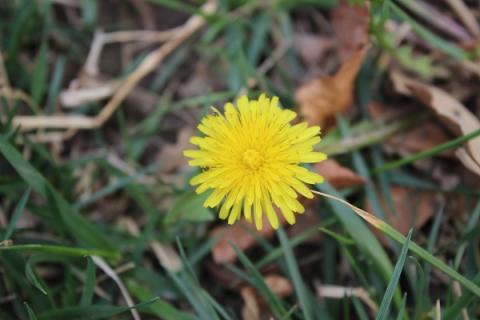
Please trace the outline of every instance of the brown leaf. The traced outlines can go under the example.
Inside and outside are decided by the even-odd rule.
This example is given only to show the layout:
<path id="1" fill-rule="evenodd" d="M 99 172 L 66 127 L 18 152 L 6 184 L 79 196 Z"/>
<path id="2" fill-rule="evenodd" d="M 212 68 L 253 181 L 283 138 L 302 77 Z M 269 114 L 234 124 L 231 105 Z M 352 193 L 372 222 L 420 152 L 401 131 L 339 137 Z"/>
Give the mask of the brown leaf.
<path id="1" fill-rule="evenodd" d="M 366 4 L 358 5 L 350 5 L 347 0 L 341 0 L 339 5 L 334 8 L 331 12 L 331 22 L 337 41 L 338 48 L 341 61 L 345 61 L 355 55 L 359 50 L 367 44 L 368 40 L 369 10 L 368 6 Z"/>
<path id="2" fill-rule="evenodd" d="M 442 128 L 435 121 L 429 121 L 421 125 L 416 126 L 401 132 L 391 137 L 386 140 L 387 145 L 392 148 L 398 153 L 403 155 L 423 151 L 434 147 L 450 140 L 450 138 Z M 396 109 L 387 107 L 381 103 L 375 102 L 369 105 L 369 112 L 374 120 L 378 120 L 393 117 L 396 112 Z M 454 153 L 446 151 L 440 154 L 441 156 L 452 157 Z"/>
<path id="3" fill-rule="evenodd" d="M 170 172 L 188 165 L 188 159 L 183 155 L 183 151 L 190 148 L 193 148 L 189 141 L 191 136 L 194 134 L 194 129 L 187 127 L 183 127 L 179 132 L 177 138 L 177 142 L 174 144 L 168 144 L 163 147 L 156 160 L 162 164 L 161 173 Z"/>
<path id="4" fill-rule="evenodd" d="M 391 77 L 396 90 L 403 94 L 416 97 L 425 105 L 434 111 L 437 116 L 450 130 L 459 135 L 466 135 L 476 130 L 480 129 L 480 122 L 473 113 L 469 111 L 466 107 L 455 98 L 439 88 L 427 85 L 413 79 L 411 79 L 397 72 L 392 72 Z M 480 137 L 476 137 L 466 142 L 466 149 L 467 153 L 463 153 L 463 164 L 466 156 L 472 157 L 468 163 L 480 166 Z M 479 170 L 472 170 L 475 172 Z"/>
<path id="5" fill-rule="evenodd" d="M 428 122 L 420 126 L 415 127 L 400 134 L 396 135 L 389 139 L 391 144 L 409 151 L 409 153 L 414 153 L 422 151 L 429 149 L 446 142 L 450 140 L 447 134 L 437 125 L 431 122 Z M 442 153 L 439 155 L 451 156 L 452 152 L 448 153 Z"/>
<path id="6" fill-rule="evenodd" d="M 266 309 L 266 304 L 263 297 L 262 298 L 254 288 L 250 286 L 246 286 L 241 289 L 241 294 L 245 304 L 242 310 L 242 319 L 247 320 L 259 320 L 264 313 L 262 309 Z M 269 275 L 264 278 L 266 284 L 274 294 L 281 298 L 288 296 L 292 294 L 292 287 L 289 281 L 284 277 L 276 275 Z"/>
<path id="7" fill-rule="evenodd" d="M 217 263 L 221 264 L 234 262 L 237 257 L 235 252 L 230 244 L 231 243 L 235 244 L 240 250 L 244 251 L 253 246 L 256 242 L 254 234 L 264 238 L 269 238 L 273 236 L 274 232 L 264 216 L 264 226 L 261 231 L 257 231 L 252 225 L 242 221 L 231 225 L 221 226 L 214 228 L 210 234 L 211 237 L 219 236 L 220 238 L 214 246 L 212 250 L 213 260 Z"/>
<path id="8" fill-rule="evenodd" d="M 349 59 L 344 62 L 338 71 L 334 76 L 328 76 L 314 79 L 297 89 L 296 94 L 296 100 L 299 102 L 301 114 L 309 124 L 318 124 L 323 126 L 331 122 L 335 114 L 346 111 L 353 104 L 353 97 L 354 81 L 365 57 L 367 46 L 359 50 Z"/>
<path id="9" fill-rule="evenodd" d="M 276 275 L 268 275 L 264 279 L 267 285 L 274 294 L 281 298 L 287 297 L 288 296 L 292 294 L 292 287 L 289 281 L 289 280 L 284 277 Z"/>
<path id="10" fill-rule="evenodd" d="M 242 309 L 242 320 L 260 320 L 260 309 L 258 300 L 253 287 L 243 287 L 240 292 L 242 297 L 244 301 L 244 305 Z"/>
<path id="11" fill-rule="evenodd" d="M 392 197 L 394 207 L 396 212 L 392 212 L 383 197 L 379 197 L 382 209 L 385 214 L 388 223 L 403 234 L 406 234 L 409 230 L 411 228 L 419 229 L 426 223 L 435 212 L 435 204 L 434 193 L 430 192 L 414 190 L 403 187 L 392 187 L 390 190 Z M 372 204 L 367 200 L 366 207 L 366 211 L 373 212 Z"/>
<path id="12" fill-rule="evenodd" d="M 314 165 L 314 171 L 323 176 L 333 187 L 338 188 L 344 188 L 361 185 L 365 184 L 365 180 L 360 176 L 348 168 L 340 165 L 336 160 L 332 159 L 328 159 Z"/>

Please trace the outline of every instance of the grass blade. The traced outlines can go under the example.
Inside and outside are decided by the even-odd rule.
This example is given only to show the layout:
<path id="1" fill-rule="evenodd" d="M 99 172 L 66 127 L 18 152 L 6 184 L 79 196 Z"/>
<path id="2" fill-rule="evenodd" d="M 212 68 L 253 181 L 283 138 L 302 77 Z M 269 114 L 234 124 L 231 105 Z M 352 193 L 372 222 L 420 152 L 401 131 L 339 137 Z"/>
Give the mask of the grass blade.
<path id="1" fill-rule="evenodd" d="M 309 299 L 309 293 L 301 276 L 293 251 L 286 234 L 284 230 L 281 227 L 277 232 L 278 237 L 285 256 L 286 263 L 288 272 L 293 283 L 299 302 L 304 319 L 308 320 L 313 319 L 312 310 Z"/>
<path id="2" fill-rule="evenodd" d="M 458 299 L 445 311 L 443 315 L 443 319 L 455 319 L 461 314 L 463 309 L 467 307 L 469 304 L 475 300 L 475 296 L 470 292 L 466 292 Z M 480 273 L 477 273 L 473 280 L 472 280 L 475 284 L 480 285 Z"/>
<path id="3" fill-rule="evenodd" d="M 28 189 L 23 195 L 16 207 L 11 219 L 6 229 L 4 236 L 2 240 L 4 241 L 10 238 L 13 233 L 15 230 L 18 221 L 24 211 L 24 209 L 30 194 L 31 189 Z"/>
<path id="4" fill-rule="evenodd" d="M 374 172 L 378 173 L 397 168 L 404 165 L 411 163 L 415 161 L 433 156 L 455 147 L 463 143 L 480 135 L 480 128 L 470 133 L 431 148 L 420 152 L 405 158 L 385 164 L 385 165 L 374 170 Z"/>
<path id="5" fill-rule="evenodd" d="M 401 308 L 397 316 L 396 320 L 402 320 L 404 317 L 406 306 L 407 294 L 405 293 L 403 297 L 402 304 Z"/>
<path id="6" fill-rule="evenodd" d="M 273 293 L 264 281 L 262 276 L 245 254 L 240 250 L 238 248 L 235 244 L 231 243 L 232 247 L 236 253 L 239 260 L 251 275 L 251 282 L 265 299 L 268 302 L 275 317 L 279 319 L 283 317 L 287 312 L 282 305 L 280 301 Z"/>
<path id="7" fill-rule="evenodd" d="M 414 242 L 410 242 L 409 249 L 418 256 L 431 265 L 444 273 L 453 279 L 457 281 L 467 289 L 479 297 L 480 297 L 480 287 L 475 283 L 465 277 L 453 269 L 421 247 Z M 383 221 L 366 211 L 354 206 L 342 199 L 332 195 L 314 190 L 310 190 L 316 194 L 340 202 L 352 209 L 357 214 L 374 227 L 390 237 L 399 243 L 404 243 L 405 237 L 398 231 Z"/>
<path id="8" fill-rule="evenodd" d="M 60 56 L 57 60 L 54 67 L 53 74 L 50 80 L 50 84 L 48 92 L 48 96 L 45 110 L 48 115 L 53 113 L 58 96 L 61 89 L 62 81 L 65 70 L 66 63 L 66 59 L 64 56 Z"/>
<path id="9" fill-rule="evenodd" d="M 95 249 L 88 249 L 55 245 L 33 244 L 25 244 L 21 245 L 0 246 L 0 251 L 18 251 L 35 252 L 44 253 L 63 256 L 70 257 L 82 257 L 91 255 L 95 255 L 111 259 L 118 259 L 119 257 L 117 253 L 103 250 Z"/>
<path id="10" fill-rule="evenodd" d="M 47 61 L 48 45 L 46 40 L 44 40 L 41 45 L 38 53 L 36 59 L 35 68 L 31 77 L 30 92 L 35 106 L 39 105 L 41 101 L 46 89 L 47 79 L 47 68 L 48 64 Z M 40 110 L 35 110 L 33 111 L 37 112 Z"/>
<path id="11" fill-rule="evenodd" d="M 21 155 L 4 137 L 0 137 L 0 152 L 7 160 L 17 172 L 31 187 L 35 191 L 41 195 L 45 200 L 51 195 L 55 201 L 55 205 L 58 211 L 61 215 L 62 221 L 65 226 L 76 239 L 83 244 L 107 250 L 116 256 L 116 248 L 105 235 L 76 211 L 71 206 L 67 201 L 60 193 L 56 191 L 50 183 L 27 161 Z"/>
<path id="12" fill-rule="evenodd" d="M 376 317 L 377 320 L 383 320 L 388 318 L 388 313 L 394 292 L 398 284 L 405 262 L 408 251 L 409 246 L 413 231 L 411 228 L 403 244 L 401 252 L 397 262 L 395 266 L 393 274 L 383 298 Z"/>
<path id="13" fill-rule="evenodd" d="M 29 319 L 30 320 L 37 320 L 37 318 L 33 311 L 29 306 L 26 301 L 25 303 L 24 301 L 25 308 L 26 308 Z"/>
<path id="14" fill-rule="evenodd" d="M 144 312 L 154 315 L 160 319 L 169 320 L 192 320 L 196 319 L 193 315 L 179 310 L 168 302 L 159 298 L 155 303 L 150 305 L 146 308 Z M 128 289 L 137 299 L 141 300 L 145 300 L 152 296 L 152 292 L 147 287 L 140 283 L 132 279 L 128 279 L 126 283 Z"/>
<path id="15" fill-rule="evenodd" d="M 149 301 L 138 304 L 131 308 L 129 307 L 124 307 L 108 305 L 104 305 L 80 306 L 68 307 L 61 309 L 54 309 L 41 314 L 38 317 L 39 320 L 62 320 L 66 319 L 73 320 L 82 320 L 87 319 L 91 320 L 96 319 L 109 319 L 116 315 L 129 311 L 131 309 L 140 309 L 149 305 L 155 302 L 159 298 L 154 298 Z"/>
<path id="16" fill-rule="evenodd" d="M 87 259 L 87 265 L 85 283 L 84 288 L 80 301 L 80 306 L 87 306 L 91 305 L 94 292 L 94 290 L 96 279 L 96 268 L 95 264 L 90 256 L 88 256 Z"/>
<path id="17" fill-rule="evenodd" d="M 209 320 L 214 319 L 218 319 L 218 317 L 213 309 L 210 305 L 206 303 L 201 291 L 202 289 L 197 287 L 192 279 L 185 273 L 175 274 L 177 273 L 170 272 L 169 274 L 175 284 L 184 295 L 198 315 L 197 319 Z"/>
<path id="18" fill-rule="evenodd" d="M 25 273 L 26 277 L 30 282 L 32 284 L 41 292 L 45 295 L 49 295 L 49 291 L 45 284 L 42 280 L 43 279 L 39 278 L 34 269 L 34 267 L 37 262 L 37 260 L 41 260 L 47 256 L 37 255 L 39 256 L 33 256 L 29 259 L 25 265 Z"/>
<path id="19" fill-rule="evenodd" d="M 326 191 L 331 198 L 326 200 L 328 204 L 333 210 L 361 251 L 373 261 L 375 267 L 385 281 L 386 284 L 390 279 L 393 272 L 393 266 L 391 263 L 389 258 L 377 239 L 361 220 L 361 219 L 349 210 L 347 210 L 335 201 L 339 201 L 338 194 L 335 189 L 326 183 L 323 183 L 317 187 L 322 191 Z M 401 302 L 400 292 L 398 291 L 395 296 L 394 299 L 396 305 L 400 306 Z M 312 190 L 313 193 L 320 194 L 325 194 L 323 193 Z M 330 196 L 330 194 L 334 194 L 336 196 Z"/>

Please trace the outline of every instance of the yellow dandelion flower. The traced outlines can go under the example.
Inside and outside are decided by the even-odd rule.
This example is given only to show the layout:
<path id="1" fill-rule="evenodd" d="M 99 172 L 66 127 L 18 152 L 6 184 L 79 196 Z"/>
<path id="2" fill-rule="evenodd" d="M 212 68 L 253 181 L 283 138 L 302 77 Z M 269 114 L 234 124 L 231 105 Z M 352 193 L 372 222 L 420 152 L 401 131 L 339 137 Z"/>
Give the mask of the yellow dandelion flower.
<path id="1" fill-rule="evenodd" d="M 304 208 L 297 198 L 299 194 L 310 199 L 314 196 L 306 184 L 322 183 L 323 177 L 299 165 L 303 163 L 315 163 L 326 159 L 326 154 L 313 151 L 313 146 L 320 142 L 320 126 L 308 127 L 306 123 L 291 125 L 290 121 L 296 117 L 296 113 L 290 110 L 284 110 L 279 107 L 277 96 L 270 99 L 263 95 L 257 100 L 250 100 L 244 95 L 237 102 L 237 106 L 227 102 L 224 114 L 213 108 L 215 114 L 204 117 L 198 127 L 203 136 L 191 138 L 191 143 L 198 146 L 198 150 L 185 150 L 184 155 L 192 159 L 188 164 L 201 167 L 203 171 L 191 180 L 191 184 L 197 186 L 196 193 L 202 193 L 211 189 L 211 193 L 204 203 L 205 208 L 221 206 L 219 214 L 220 219 L 227 219 L 231 225 L 243 215 L 249 223 L 253 216 L 257 229 L 262 229 L 263 220 L 261 216 L 265 213 L 271 226 L 276 229 L 280 225 L 274 206 L 279 209 L 288 223 L 295 224 L 295 213 L 304 213 Z"/>

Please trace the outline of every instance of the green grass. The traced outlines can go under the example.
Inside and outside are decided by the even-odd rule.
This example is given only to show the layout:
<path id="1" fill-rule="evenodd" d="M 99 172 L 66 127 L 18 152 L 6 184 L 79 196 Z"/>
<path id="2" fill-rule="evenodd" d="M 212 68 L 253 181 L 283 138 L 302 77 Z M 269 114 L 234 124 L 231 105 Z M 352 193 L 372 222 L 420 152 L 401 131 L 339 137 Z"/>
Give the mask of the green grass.
<path id="1" fill-rule="evenodd" d="M 462 181 L 453 189 L 439 185 L 433 173 L 419 170 L 412 163 L 424 158 L 450 165 L 456 161 L 434 156 L 462 145 L 479 134 L 478 130 L 435 147 L 400 159 L 383 152 L 390 137 L 435 119 L 416 100 L 407 100 L 417 108 L 415 114 L 405 114 L 390 121 L 373 121 L 368 111 L 368 102 L 377 101 L 400 108 L 406 102 L 385 88 L 388 84 L 383 54 L 391 56 L 401 67 L 429 80 L 441 69 L 450 68 L 452 78 L 440 80 L 457 87 L 454 66 L 476 54 L 444 36 L 410 11 L 407 1 L 372 1 L 370 33 L 375 49 L 371 50 L 355 85 L 357 113 L 338 116 L 337 127 L 326 133 L 318 149 L 359 174 L 366 180 L 366 185 L 339 190 L 326 183 L 314 187 L 363 208 L 367 200 L 378 219 L 386 218 L 382 203 L 397 214 L 390 186 L 400 186 L 422 192 L 433 192 L 441 204 L 427 225 L 404 236 L 382 221 L 380 229 L 391 237 L 385 241 L 350 208 L 332 199 L 316 199 L 305 214 L 312 218 L 296 230 L 285 224 L 269 239 L 247 230 L 256 240 L 256 246 L 246 252 L 229 242 L 237 257 L 233 263 L 217 264 L 211 256 L 220 239 L 211 235 L 213 228 L 225 225 L 216 219 L 217 211 L 201 206 L 207 194 L 198 196 L 187 181 L 198 172 L 173 158 L 175 168 L 167 172 L 159 154 L 177 141 L 179 132 L 186 127 L 195 129 L 199 118 L 244 92 L 253 97 L 262 92 L 279 96 L 283 106 L 295 108 L 295 89 L 319 72 L 331 74 L 339 63 L 334 50 L 313 65 L 304 64 L 296 46 L 298 33 L 312 33 L 314 37 L 334 37 L 329 19 L 339 0 L 269 1 L 220 0 L 216 14 L 201 13 L 199 1 L 182 2 L 169 0 L 117 1 L 114 8 L 98 0 L 86 0 L 76 9 L 54 1 L 0 0 L 0 260 L 2 283 L 0 287 L 0 319 L 132 319 L 132 315 L 117 284 L 95 265 L 96 257 L 103 257 L 124 284 L 142 319 L 192 320 L 197 319 L 241 319 L 244 302 L 240 291 L 246 286 L 253 287 L 262 316 L 278 319 L 429 319 L 435 313 L 435 301 L 440 300 L 442 319 L 462 319 L 465 311 L 472 320 L 478 317 L 480 286 L 478 246 L 480 208 L 479 191 Z M 107 100 L 92 101 L 70 110 L 60 105 L 61 95 L 77 78 L 77 84 L 92 81 L 83 69 L 97 28 L 105 31 L 138 30 L 153 22 L 159 31 L 183 24 L 193 14 L 201 14 L 207 21 L 203 29 L 182 43 L 146 78 L 102 127 L 78 132 L 64 142 L 44 143 L 35 140 L 37 134 L 53 133 L 49 130 L 23 132 L 12 126 L 12 118 L 19 114 L 32 116 L 67 114 L 95 116 Z M 162 44 L 136 42 L 107 45 L 99 61 L 100 75 L 95 81 L 127 78 L 147 54 Z M 409 24 L 418 39 L 411 43 L 408 37 L 399 49 L 384 26 L 387 19 Z M 319 297 L 323 285 L 363 288 L 378 312 L 358 296 Z M 292 292 L 280 298 L 264 279 L 269 275 L 283 276 L 290 283 Z M 30 103 L 12 98 L 5 85 L 26 95 Z M 168 270 L 162 258 L 181 262 L 181 270 Z M 164 245 L 161 253 L 152 250 L 151 241 Z M 462 286 L 461 298 L 453 290 L 454 280 Z M 261 70 L 261 65 L 274 58 L 270 70 Z"/>

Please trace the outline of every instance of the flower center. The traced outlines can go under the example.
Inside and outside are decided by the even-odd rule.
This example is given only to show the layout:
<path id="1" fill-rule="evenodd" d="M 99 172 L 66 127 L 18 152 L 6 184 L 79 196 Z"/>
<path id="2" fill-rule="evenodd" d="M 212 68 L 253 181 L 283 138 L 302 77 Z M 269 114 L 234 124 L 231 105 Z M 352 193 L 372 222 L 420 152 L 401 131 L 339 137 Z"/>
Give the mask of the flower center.
<path id="1" fill-rule="evenodd" d="M 264 159 L 261 154 L 257 151 L 253 149 L 247 149 L 243 154 L 243 161 L 245 165 L 249 168 L 253 170 L 257 170 L 258 169 L 263 165 L 264 161 Z"/>

